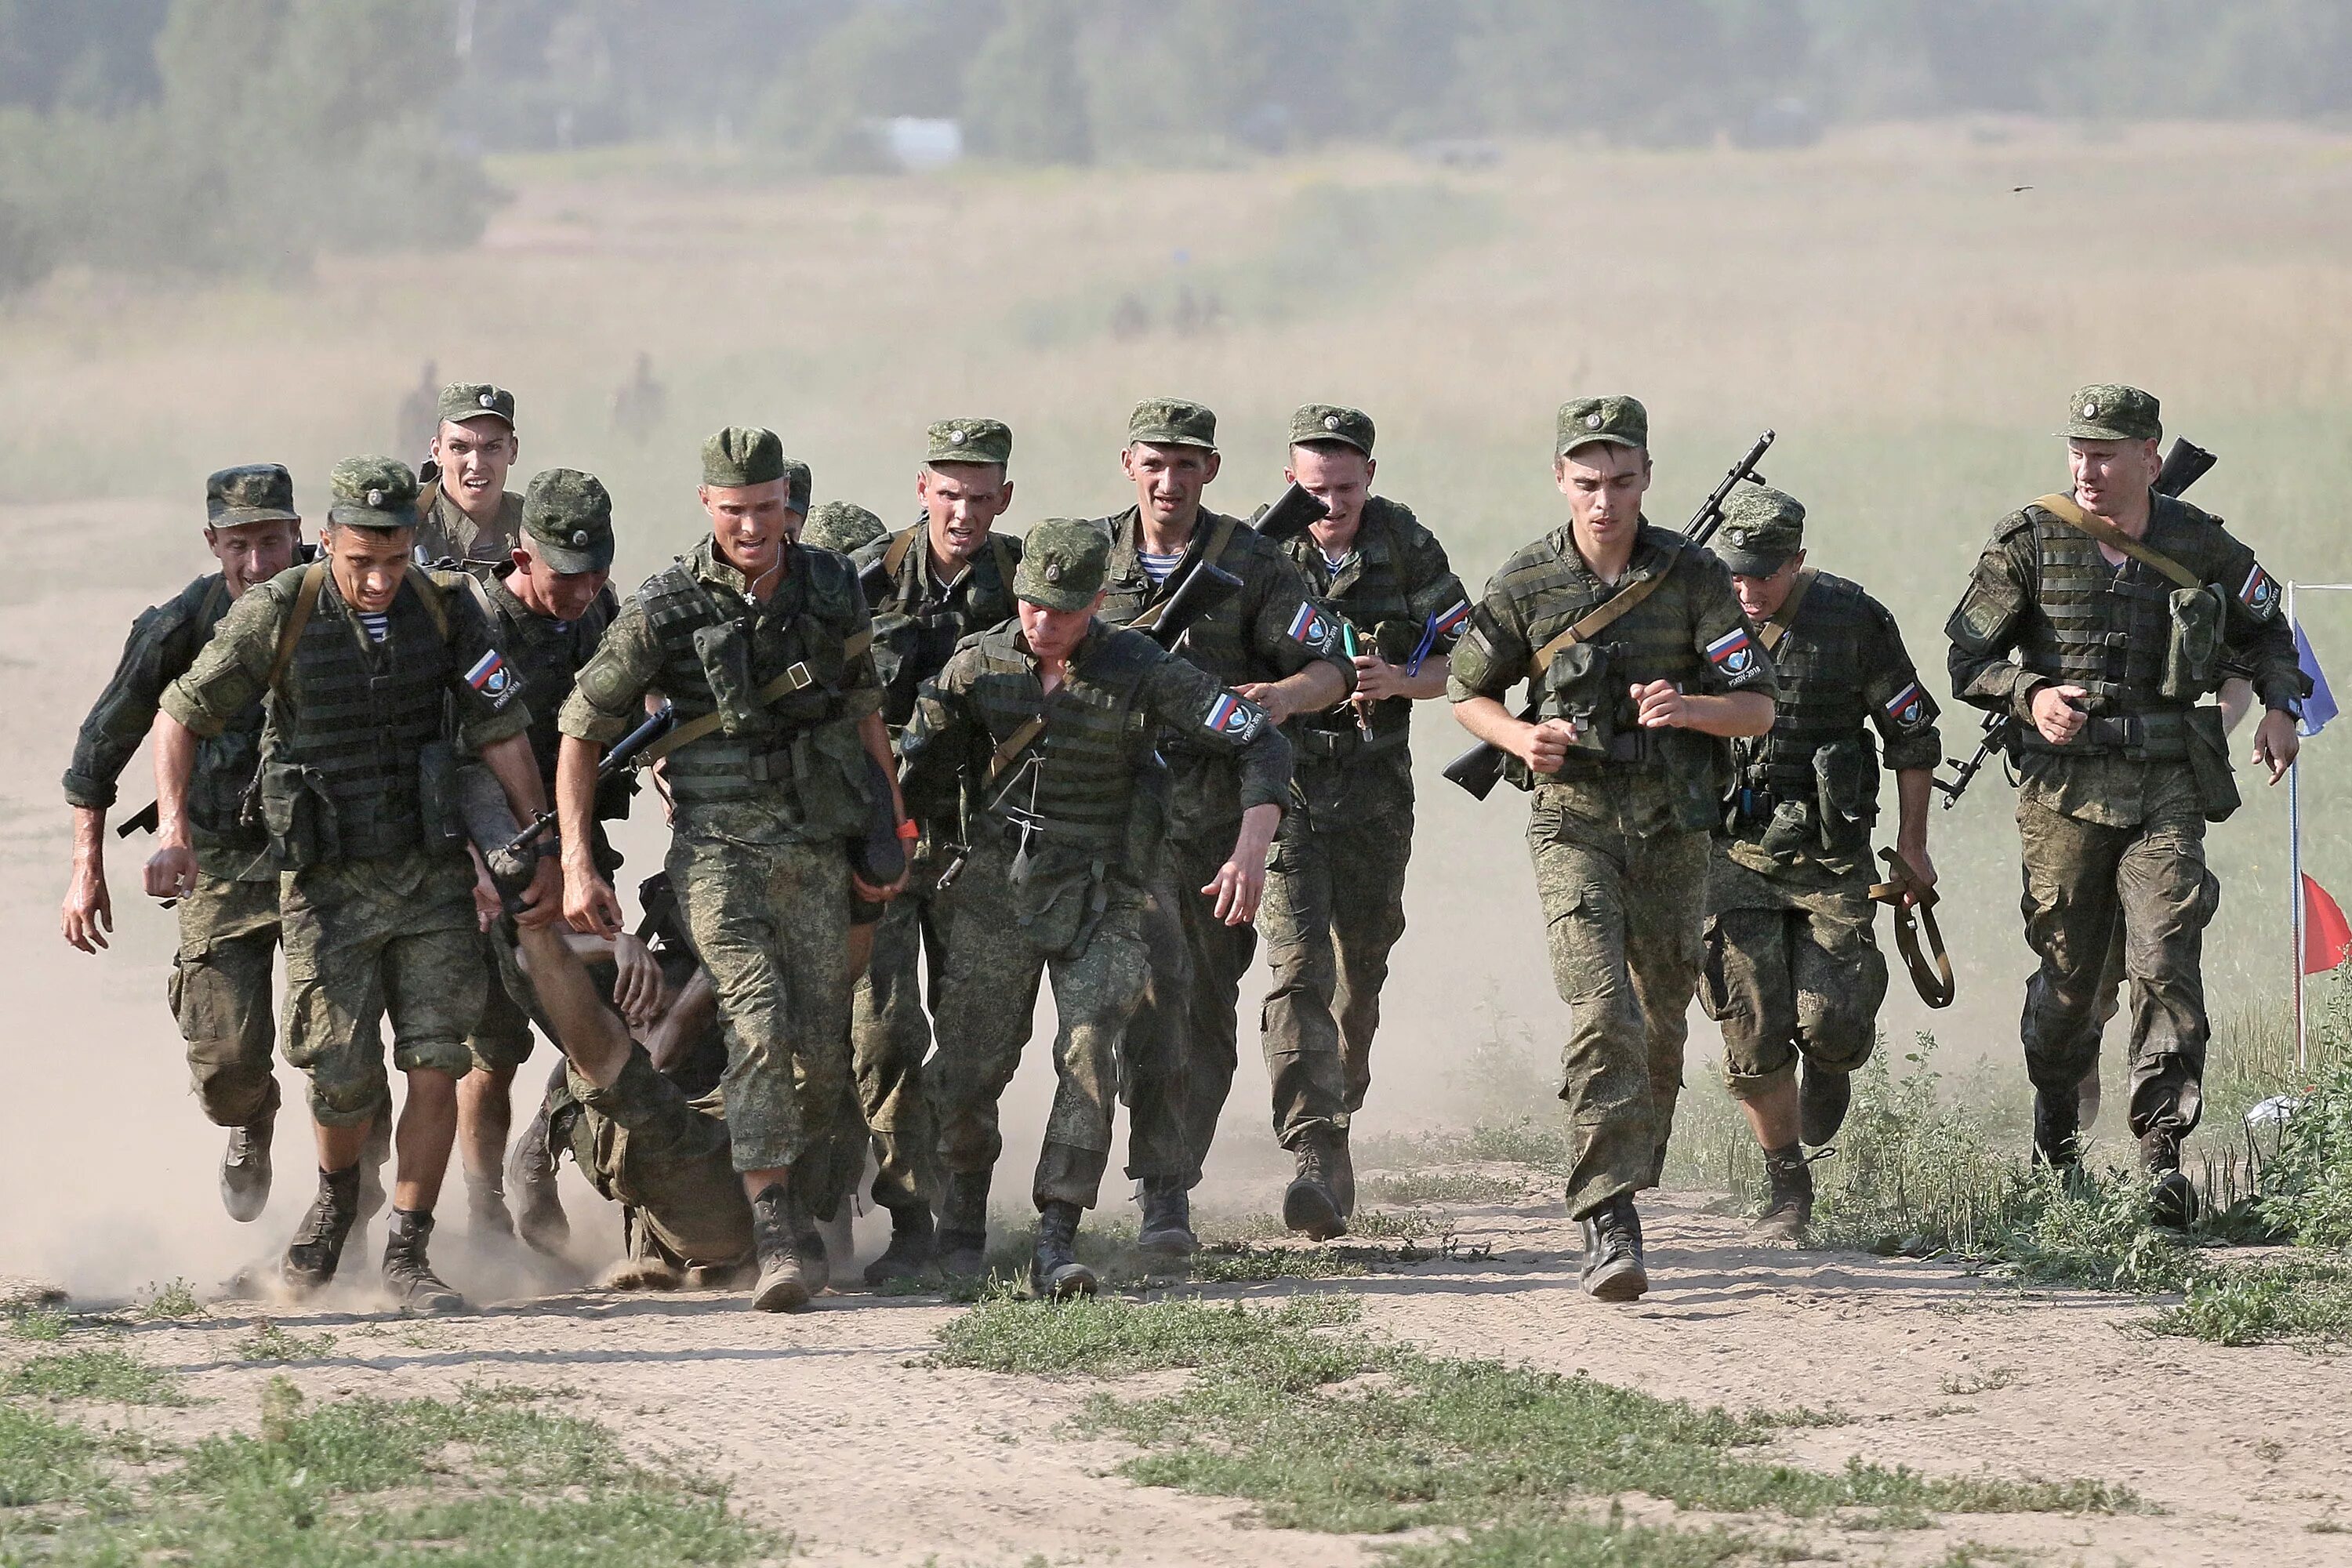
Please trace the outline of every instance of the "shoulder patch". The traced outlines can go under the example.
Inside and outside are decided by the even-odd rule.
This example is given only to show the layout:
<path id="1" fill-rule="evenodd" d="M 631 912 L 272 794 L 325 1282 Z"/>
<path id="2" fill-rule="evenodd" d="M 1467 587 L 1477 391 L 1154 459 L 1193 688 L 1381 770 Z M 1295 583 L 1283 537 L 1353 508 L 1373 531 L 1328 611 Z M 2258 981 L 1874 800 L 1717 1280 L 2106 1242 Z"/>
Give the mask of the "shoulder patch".
<path id="1" fill-rule="evenodd" d="M 1211 702 L 1202 721 L 1203 730 L 1236 743 L 1245 743 L 1256 738 L 1268 725 L 1271 718 L 1265 710 L 1234 692 L 1221 690 Z"/>
<path id="2" fill-rule="evenodd" d="M 2275 618 L 2281 612 L 2284 596 L 2278 584 L 2257 562 L 2252 565 L 2236 595 L 2242 605 L 2256 619 L 2266 621 Z"/>
<path id="3" fill-rule="evenodd" d="M 1726 676 L 1736 679 L 1748 673 L 1756 664 L 1759 651 L 1744 622 L 1709 644 L 1705 650 L 1707 659 Z"/>
<path id="4" fill-rule="evenodd" d="M 1915 678 L 1894 694 L 1883 707 L 1888 721 L 1897 730 L 1908 732 L 1923 727 L 1930 718 L 1930 707 L 1927 694 Z"/>
<path id="5" fill-rule="evenodd" d="M 1311 602 L 1303 599 L 1286 627 L 1286 636 L 1316 655 L 1323 655 L 1332 651 L 1339 639 L 1339 633 L 1331 618 L 1322 614 Z"/>

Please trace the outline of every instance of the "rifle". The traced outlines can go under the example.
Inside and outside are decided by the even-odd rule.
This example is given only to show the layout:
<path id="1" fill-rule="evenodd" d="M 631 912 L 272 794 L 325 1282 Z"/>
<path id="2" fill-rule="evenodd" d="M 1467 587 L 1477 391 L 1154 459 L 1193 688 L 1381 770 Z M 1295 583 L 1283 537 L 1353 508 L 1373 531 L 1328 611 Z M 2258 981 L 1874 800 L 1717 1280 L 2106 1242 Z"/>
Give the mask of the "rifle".
<path id="1" fill-rule="evenodd" d="M 1764 482 L 1756 467 L 1777 437 L 1769 428 L 1761 434 L 1744 456 L 1729 468 L 1683 530 L 1689 543 L 1704 546 L 1721 524 L 1724 505 L 1738 484 L 1746 480 Z M 1444 771 L 1444 776 L 1482 801 L 1502 778 L 1509 756 L 1499 749 L 1482 742 L 1457 757 Z M 1532 721 L 1540 704 L 1532 699 L 1517 716 L 1523 721 Z"/>
<path id="2" fill-rule="evenodd" d="M 1968 759 L 1946 758 L 1946 764 L 1954 771 L 1950 781 L 1931 776 L 1931 787 L 1943 795 L 1943 809 L 1952 809 L 1994 751 L 2002 752 L 2014 763 L 2023 727 L 2012 712 L 2002 710 L 1988 713 L 1979 746 Z M 2216 466 L 2220 458 L 2214 454 L 2178 436 L 2165 457 L 2151 487 L 2156 493 L 2177 498 Z"/>
<path id="3" fill-rule="evenodd" d="M 596 777 L 599 784 L 640 766 L 641 753 L 673 730 L 677 721 L 673 705 L 666 701 L 605 752 L 600 762 Z M 530 823 L 496 853 L 508 858 L 520 856 L 557 826 L 558 809 L 552 805 L 539 813 Z"/>
<path id="4" fill-rule="evenodd" d="M 1265 537 L 1278 541 L 1304 533 L 1311 524 L 1328 517 L 1328 506 L 1294 479 L 1277 499 L 1252 519 L 1252 525 Z"/>

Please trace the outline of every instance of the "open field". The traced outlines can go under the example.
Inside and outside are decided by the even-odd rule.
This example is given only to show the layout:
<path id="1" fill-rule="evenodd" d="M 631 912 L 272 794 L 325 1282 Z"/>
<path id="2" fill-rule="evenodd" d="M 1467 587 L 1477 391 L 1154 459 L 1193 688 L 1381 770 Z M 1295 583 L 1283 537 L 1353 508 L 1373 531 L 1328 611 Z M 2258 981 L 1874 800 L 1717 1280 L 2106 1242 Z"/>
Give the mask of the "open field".
<path id="1" fill-rule="evenodd" d="M 69 275 L 0 309 L 0 673 L 17 698 L 14 742 L 0 756 L 0 932 L 20 981 L 0 1140 L 0 1272 L 38 1272 L 100 1300 L 181 1277 L 209 1284 L 281 1245 L 308 1198 L 292 1119 L 280 1134 L 278 1199 L 250 1229 L 226 1220 L 212 1189 L 218 1139 L 190 1103 L 163 995 L 170 923 L 136 896 L 137 846 L 116 847 L 117 948 L 89 960 L 56 937 L 68 838 L 55 778 L 129 620 L 205 564 L 194 530 L 204 474 L 229 461 L 286 460 L 314 513 L 333 458 L 383 447 L 421 360 L 517 389 L 527 470 L 559 462 L 597 469 L 616 495 L 625 580 L 691 543 L 696 442 L 721 421 L 772 423 L 815 468 L 818 494 L 908 514 L 921 426 L 947 413 L 998 414 L 1017 431 L 1015 524 L 1122 505 L 1115 453 L 1134 398 L 1177 393 L 1218 409 L 1227 460 L 1210 503 L 1242 511 L 1276 491 L 1285 416 L 1307 398 L 1361 404 L 1381 422 L 1381 489 L 1414 505 L 1472 582 L 1561 514 L 1546 469 L 1552 407 L 1575 391 L 1630 390 L 1653 410 L 1660 521 L 1676 521 L 1760 427 L 1781 433 L 1767 472 L 1812 505 L 1814 560 L 1879 592 L 1940 691 L 1941 622 L 1993 518 L 2058 480 L 2054 411 L 2078 382 L 2130 379 L 2164 396 L 2168 426 L 2223 455 L 2195 497 L 2240 526 L 2279 576 L 2350 578 L 2338 507 L 2352 469 L 2352 140 L 2261 128 L 2110 132 L 1990 124 L 1854 132 L 1803 153 L 1664 154 L 1514 145 L 1495 169 L 1450 172 L 1381 151 L 1219 171 L 1001 174 L 786 183 L 754 166 L 644 153 L 502 164 L 513 199 L 473 253 L 329 261 L 292 288 L 152 286 Z M 1314 1284 L 1362 1300 L 1369 1335 L 1440 1356 L 1492 1356 L 1739 1411 L 1803 1405 L 1848 1419 L 1775 1432 L 1762 1452 L 1829 1473 L 1855 1455 L 1931 1473 L 2104 1482 L 2170 1511 L 1967 1514 L 1929 1507 L 1917 1529 L 1764 1512 L 1715 1520 L 1733 1532 L 1873 1563 L 1999 1562 L 1968 1542 L 2064 1562 L 2329 1562 L 2343 1498 L 2345 1371 L 2333 1356 L 2128 1338 L 2143 1301 L 1990 1285 L 1948 1263 L 1755 1251 L 1694 1198 L 1662 1217 L 1659 1290 L 1639 1311 L 1608 1314 L 1574 1297 L 1574 1239 L 1537 1172 L 1460 1162 L 1393 1173 L 1378 1199 L 1452 1214 L 1456 1252 Z M 276 1321 L 291 1368 L 245 1354 L 263 1331 L 243 1310 L 128 1327 L 118 1343 L 216 1404 L 100 1411 L 171 1441 L 259 1426 L 262 1390 L 282 1372 L 312 1397 L 454 1398 L 469 1380 L 570 1385 L 640 1463 L 678 1450 L 818 1562 L 1368 1562 L 1356 1535 L 1237 1528 L 1247 1509 L 1123 1479 L 1137 1428 L 1075 1427 L 1097 1384 L 927 1363 L 951 1308 L 929 1298 L 829 1300 L 809 1318 L 754 1321 L 719 1299 L 599 1300 L 566 1274 L 467 1247 L 457 1218 L 438 1251 L 455 1284 L 499 1310 L 425 1329 L 372 1317 L 363 1293 Z M 1542 1118 L 1559 1033 L 1514 799 L 1473 805 L 1435 776 L 1459 738 L 1437 712 L 1421 719 L 1422 838 L 1367 1132 Z M 1936 828 L 1961 1002 L 1930 1016 L 1897 980 L 1884 1022 L 1892 1050 L 1932 1026 L 1947 1089 L 2017 1128 L 2016 1009 L 2024 973 L 2009 794 L 1990 773 Z M 2284 798 L 2241 777 L 2252 799 L 2212 840 L 2226 897 L 2208 949 L 2220 1079 L 2271 1042 L 2285 984 Z M 1261 1214 L 1277 1181 L 1256 1069 L 1244 1066 L 1213 1179 L 1227 1213 Z M 2351 787 L 2335 730 L 2307 752 L 2310 868 L 2352 896 Z M 641 448 L 608 429 L 607 399 L 641 349 L 669 389 L 667 421 Z M 1687 1175 L 1709 1175 L 1714 1031 L 1696 1020 Z M 1034 1149 L 1051 1072 L 1033 1058 L 1014 1086 L 1007 1147 Z M 584 1272 L 618 1246 L 583 1186 L 566 1177 Z M 2311 611 L 2321 658 L 2352 679 L 2352 604 Z M 1181 289 L 1221 304 L 1222 324 L 1181 337 L 1167 322 Z M 1123 342 L 1110 323 L 1131 294 L 1153 324 Z M 1166 1369 L 1140 1372 L 1120 1398 L 1177 1392 Z M 1212 1296 L 1280 1297 L 1276 1281 L 1213 1285 Z M 658 854 L 645 823 L 621 839 L 637 866 Z M 2284 1066 L 2238 1077 L 2242 1104 Z"/>

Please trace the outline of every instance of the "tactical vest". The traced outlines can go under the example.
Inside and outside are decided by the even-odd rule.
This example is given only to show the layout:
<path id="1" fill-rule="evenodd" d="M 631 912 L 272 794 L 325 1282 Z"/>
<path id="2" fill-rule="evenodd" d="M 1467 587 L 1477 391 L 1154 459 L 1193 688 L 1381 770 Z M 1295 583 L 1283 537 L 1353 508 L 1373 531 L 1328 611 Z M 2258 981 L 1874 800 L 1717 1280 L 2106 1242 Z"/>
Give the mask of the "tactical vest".
<path id="1" fill-rule="evenodd" d="M 1181 639 L 1181 656 L 1228 686 L 1279 679 L 1287 672 L 1267 667 L 1252 647 L 1247 614 L 1265 596 L 1263 583 L 1252 580 L 1271 563 L 1252 558 L 1259 552 L 1278 556 L 1279 551 L 1245 523 L 1237 522 L 1215 563 L 1243 579 L 1244 589 L 1213 614 L 1195 623 Z M 1182 559 L 1165 581 L 1155 584 L 1143 570 L 1133 548 L 1122 548 L 1130 531 L 1140 538 L 1133 510 L 1099 522 L 1114 539 L 1112 565 L 1099 617 L 1106 626 L 1123 627 L 1171 594 L 1195 560 L 1202 558 L 1224 519 L 1202 508 Z"/>
<path id="2" fill-rule="evenodd" d="M 889 597 L 875 606 L 877 644 L 887 644 L 896 655 L 896 667 L 885 676 L 888 695 L 885 719 L 895 731 L 910 721 L 919 684 L 936 676 L 966 637 L 999 626 L 1013 617 L 1018 607 L 1011 588 L 1018 560 L 1013 542 L 992 532 L 982 555 L 968 564 L 966 577 L 946 597 L 929 576 L 925 521 L 890 537 L 881 560 L 887 565 L 898 555 Z"/>
<path id="3" fill-rule="evenodd" d="M 663 772 L 672 797 L 679 805 L 773 800 L 779 787 L 837 791 L 842 784 L 811 754 L 811 742 L 819 742 L 835 763 L 857 768 L 856 800 L 863 801 L 863 752 L 840 699 L 848 673 L 844 644 L 852 632 L 855 578 L 845 557 L 791 545 L 793 553 L 781 597 L 793 595 L 798 605 L 755 606 L 739 595 L 701 580 L 683 557 L 653 576 L 637 592 L 663 657 L 655 684 L 672 703 L 680 724 L 720 711 L 719 700 L 696 636 L 729 627 L 749 642 L 748 686 L 755 689 L 803 664 L 813 679 L 807 686 L 735 717 L 732 732 L 722 727 L 667 754 Z"/>
<path id="4" fill-rule="evenodd" d="M 978 805 L 986 805 L 1002 795 L 1006 806 L 1025 815 L 1032 811 L 1047 838 L 1092 847 L 1113 847 L 1125 838 L 1136 801 L 1139 770 L 1151 763 L 1151 725 L 1140 700 L 1145 679 L 1164 655 L 1144 637 L 1102 627 L 1072 663 L 1066 681 L 1045 699 L 1046 727 L 1042 737 L 1003 771 L 994 786 L 983 786 Z M 1034 662 L 1016 646 L 1010 628 L 985 634 L 971 644 L 980 668 L 969 692 L 994 745 L 1011 736 L 1037 713 Z"/>
<path id="5" fill-rule="evenodd" d="M 2041 616 L 2027 616 L 2020 626 L 2019 657 L 2023 668 L 2058 682 L 2082 686 L 2089 695 L 2083 705 L 2093 717 L 2081 734 L 2063 749 L 2070 754 L 2120 752 L 2146 758 L 2179 758 L 2188 754 L 2186 718 L 2193 703 L 2165 699 L 2158 691 L 2170 630 L 2169 601 L 2174 584 L 2136 560 L 2110 568 L 2093 538 L 2035 508 L 2031 513 L 2039 561 Z M 2159 525 L 2180 518 L 2179 502 L 2158 496 L 2148 532 L 2150 542 L 2161 550 Z M 2052 750 L 2029 725 L 2022 739 L 2028 749 Z"/>
<path id="6" fill-rule="evenodd" d="M 185 800 L 192 844 L 200 851 L 210 848 L 235 854 L 257 854 L 268 847 L 268 836 L 257 822 L 249 825 L 243 819 L 246 798 L 258 771 L 266 712 L 258 699 L 233 718 L 218 735 L 200 738 Z M 192 649 L 201 650 L 234 602 L 220 574 L 199 581 L 205 587 L 190 622 Z"/>
<path id="7" fill-rule="evenodd" d="M 1311 534 L 1285 539 L 1281 547 L 1307 574 L 1326 609 L 1338 615 L 1353 631 L 1360 652 L 1378 652 L 1391 664 L 1407 662 L 1423 629 L 1395 554 L 1400 542 L 1386 531 L 1390 511 L 1405 510 L 1380 496 L 1367 500 L 1357 537 L 1357 548 L 1378 537 L 1389 546 L 1379 562 L 1364 561 L 1355 580 L 1343 589 L 1333 588 L 1334 575 Z M 1370 716 L 1371 737 L 1367 741 L 1357 725 L 1355 703 L 1299 717 L 1290 730 L 1301 763 L 1402 750 L 1410 740 L 1412 700 L 1397 696 L 1373 704 Z"/>
<path id="8" fill-rule="evenodd" d="M 1792 624 L 1773 652 L 1780 685 L 1773 726 L 1764 736 L 1738 739 L 1732 744 L 1738 794 L 1731 801 L 1735 831 L 1761 826 L 1780 803 L 1801 802 L 1809 809 L 1817 805 L 1821 786 L 1817 759 L 1831 746 L 1851 747 L 1851 777 L 1867 783 L 1852 805 L 1865 825 L 1875 813 L 1876 754 L 1871 732 L 1864 681 L 1879 672 L 1864 668 L 1864 638 L 1870 623 L 1862 592 L 1851 583 L 1823 574 L 1813 581 Z"/>
<path id="9" fill-rule="evenodd" d="M 387 641 L 375 646 L 339 594 L 321 594 L 299 637 L 280 687 L 272 699 L 261 790 L 265 818 L 291 866 L 404 854 L 442 843 L 451 829 L 452 760 L 447 744 L 447 692 L 456 659 L 415 578 L 405 582 L 391 605 Z"/>
<path id="10" fill-rule="evenodd" d="M 562 739 L 556 721 L 576 681 L 578 672 L 593 654 L 618 606 L 609 591 L 601 591 L 580 617 L 563 629 L 521 605 L 503 581 L 511 566 L 493 569 L 493 563 L 467 563 L 466 569 L 481 591 L 476 595 L 509 667 L 520 679 L 520 689 L 532 717 L 528 735 L 541 777 L 551 787 Z"/>
<path id="11" fill-rule="evenodd" d="M 1538 720 L 1573 719 L 1581 729 L 1599 736 L 1605 757 L 1572 749 L 1561 774 L 1571 777 L 1610 764 L 1659 765 L 1662 738 L 1697 731 L 1643 731 L 1628 689 L 1663 679 L 1695 689 L 1705 674 L 1705 662 L 1693 646 L 1690 627 L 1691 554 L 1680 537 L 1645 524 L 1635 554 L 1668 579 L 1643 601 L 1613 621 L 1591 642 L 1566 649 L 1534 683 Z M 1538 649 L 1632 584 L 1623 577 L 1614 585 L 1602 584 L 1573 559 L 1574 545 L 1569 542 L 1566 555 L 1547 552 L 1498 576 L 1496 585 L 1515 599 L 1539 601 L 1540 610 L 1528 624 L 1528 641 Z M 1663 553 L 1653 562 L 1646 559 L 1653 548 Z"/>

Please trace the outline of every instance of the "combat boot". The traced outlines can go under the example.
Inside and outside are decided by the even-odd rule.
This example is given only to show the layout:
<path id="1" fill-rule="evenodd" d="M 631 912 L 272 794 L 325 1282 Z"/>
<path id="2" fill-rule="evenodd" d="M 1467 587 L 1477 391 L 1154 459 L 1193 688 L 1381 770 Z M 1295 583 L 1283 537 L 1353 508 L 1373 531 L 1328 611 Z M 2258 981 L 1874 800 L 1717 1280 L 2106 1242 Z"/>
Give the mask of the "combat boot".
<path id="1" fill-rule="evenodd" d="M 319 1194 L 289 1245 L 282 1268 L 282 1279 L 297 1299 L 312 1294 L 334 1278 L 343 1247 L 359 1215 L 361 1172 L 356 1166 L 339 1172 L 320 1172 Z"/>
<path id="2" fill-rule="evenodd" d="M 220 1170 L 220 1192 L 226 1212 L 236 1222 L 247 1223 L 257 1218 L 266 1207 L 272 1184 L 271 1149 L 277 1109 L 274 1104 L 269 1111 L 249 1123 L 230 1130 Z"/>
<path id="3" fill-rule="evenodd" d="M 2060 1171 L 2071 1171 L 2078 1166 L 2080 1159 L 2079 1097 L 2075 1091 L 2055 1096 L 2039 1089 L 2035 1092 L 2033 1127 L 2035 1162 Z"/>
<path id="4" fill-rule="evenodd" d="M 1036 1239 L 1030 1268 L 1030 1280 L 1033 1295 L 1043 1300 L 1060 1300 L 1096 1294 L 1098 1283 L 1093 1271 L 1075 1258 L 1075 1241 L 1083 1211 L 1077 1204 L 1050 1199 L 1041 1205 L 1037 1224 Z"/>
<path id="5" fill-rule="evenodd" d="M 975 1278 L 986 1271 L 986 1226 L 992 1171 L 971 1173 L 945 1172 L 935 1240 L 936 1255 L 940 1270 L 950 1277 Z M 896 1216 L 894 1213 L 894 1245 L 896 1240 Z"/>
<path id="6" fill-rule="evenodd" d="M 542 1102 L 540 1111 L 509 1153 L 505 1179 L 518 1196 L 517 1231 L 523 1241 L 534 1250 L 550 1257 L 561 1256 L 569 1239 L 568 1217 L 561 1203 L 547 1110 Z"/>
<path id="7" fill-rule="evenodd" d="M 1850 1074 L 1821 1070 L 1809 1063 L 1803 1068 L 1800 1091 L 1801 1142 L 1816 1148 L 1829 1143 L 1842 1128 L 1851 1103 L 1852 1089 Z"/>
<path id="8" fill-rule="evenodd" d="M 352 1238 L 362 1238 L 369 1222 L 387 1206 L 390 1198 L 384 1182 L 385 1170 L 393 1164 L 393 1113 L 388 1101 L 376 1110 L 358 1162 L 359 1183 L 356 1221 L 351 1232 Z"/>
<path id="9" fill-rule="evenodd" d="M 1141 1215 L 1139 1247 L 1163 1262 L 1181 1262 L 1198 1250 L 1198 1240 L 1190 1226 L 1189 1190 L 1179 1177 L 1145 1177 L 1138 1185 Z"/>
<path id="10" fill-rule="evenodd" d="M 493 1172 L 489 1176 L 478 1178 L 468 1172 L 466 1178 L 468 1199 L 468 1234 L 477 1237 L 501 1237 L 510 1239 L 515 1236 L 515 1225 L 507 1205 L 501 1172 Z"/>
<path id="11" fill-rule="evenodd" d="M 2187 1231 L 2199 1216 L 2199 1196 L 2189 1178 L 2180 1171 L 2179 1136 L 2168 1127 L 2158 1127 L 2142 1135 L 2139 1141 L 2141 1168 L 2153 1177 L 2150 1197 L 2150 1222 L 2158 1227 Z"/>
<path id="12" fill-rule="evenodd" d="M 432 1271 L 425 1252 L 435 1222 L 432 1215 L 396 1208 L 392 1208 L 383 1267 L 383 1280 L 401 1310 L 422 1313 L 462 1312 L 467 1307 L 464 1300 Z"/>
<path id="13" fill-rule="evenodd" d="M 1296 1152 L 1296 1176 L 1284 1194 L 1283 1217 L 1287 1229 L 1304 1234 L 1317 1241 L 1325 1241 L 1345 1234 L 1346 1226 L 1330 1182 L 1330 1137 L 1319 1127 L 1303 1133 Z"/>
<path id="14" fill-rule="evenodd" d="M 816 1242 L 817 1256 L 814 1271 L 805 1258 L 783 1184 L 771 1184 L 752 1199 L 753 1236 L 760 1271 L 752 1293 L 751 1307 L 762 1311 L 788 1311 L 806 1308 L 824 1277 L 821 1237 Z"/>
<path id="15" fill-rule="evenodd" d="M 1333 1128 L 1333 1142 L 1329 1152 L 1331 1163 L 1328 1173 L 1328 1182 L 1342 1220 L 1352 1218 L 1356 1201 L 1356 1187 L 1350 1144 L 1350 1127 L 1344 1123 L 1336 1123 Z"/>
<path id="16" fill-rule="evenodd" d="M 1795 1243 L 1802 1240 L 1810 1224 L 1814 1198 L 1813 1184 L 1809 1164 L 1799 1143 L 1783 1149 L 1765 1151 L 1764 1163 L 1769 1188 L 1765 1211 L 1750 1226 L 1750 1235 L 1761 1241 Z"/>
<path id="17" fill-rule="evenodd" d="M 897 1281 L 919 1279 L 929 1274 L 934 1245 L 934 1220 L 928 1205 L 919 1201 L 891 1209 L 892 1235 L 886 1251 L 866 1267 L 863 1278 L 868 1286 L 881 1286 Z"/>
<path id="18" fill-rule="evenodd" d="M 1611 1302 L 1633 1301 L 1645 1292 L 1647 1286 L 1639 1219 L 1631 1194 L 1619 1194 L 1580 1222 L 1586 1257 L 1580 1275 L 1582 1289 L 1596 1300 Z"/>

